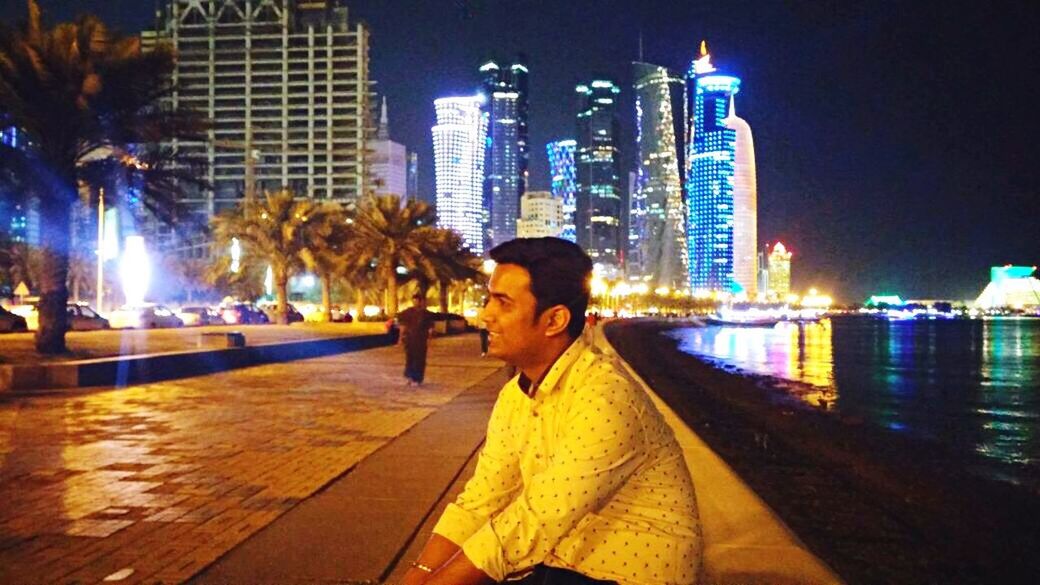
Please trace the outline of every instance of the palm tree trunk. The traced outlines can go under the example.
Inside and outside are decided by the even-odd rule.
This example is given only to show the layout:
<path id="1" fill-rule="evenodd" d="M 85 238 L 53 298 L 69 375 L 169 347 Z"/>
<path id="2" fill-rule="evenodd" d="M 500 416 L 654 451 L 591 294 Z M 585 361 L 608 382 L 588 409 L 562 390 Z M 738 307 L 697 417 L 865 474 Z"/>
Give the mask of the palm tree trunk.
<path id="1" fill-rule="evenodd" d="M 439 283 L 439 296 L 440 312 L 445 314 L 449 312 L 450 290 L 450 282 L 442 280 Z"/>
<path id="2" fill-rule="evenodd" d="M 355 310 L 357 317 L 358 322 L 364 314 L 365 299 L 363 290 L 360 286 L 356 288 Z"/>
<path id="3" fill-rule="evenodd" d="M 287 303 L 287 295 L 288 278 L 280 274 L 276 280 L 276 310 L 277 322 L 284 325 L 288 324 Z"/>
<path id="4" fill-rule="evenodd" d="M 332 321 L 331 301 L 332 273 L 324 273 L 321 278 L 322 300 L 324 319 L 327 323 Z"/>
<path id="5" fill-rule="evenodd" d="M 398 285 L 395 274 L 392 272 L 387 280 L 387 288 L 386 311 L 389 318 L 394 318 L 398 311 Z"/>
<path id="6" fill-rule="evenodd" d="M 39 325 L 35 338 L 36 351 L 45 354 L 59 354 L 66 352 L 65 335 L 67 328 L 67 316 L 68 288 L 67 284 L 69 265 L 68 253 L 70 233 L 70 204 L 57 193 L 40 201 L 41 223 L 41 242 L 43 246 L 42 274 L 40 280 Z"/>

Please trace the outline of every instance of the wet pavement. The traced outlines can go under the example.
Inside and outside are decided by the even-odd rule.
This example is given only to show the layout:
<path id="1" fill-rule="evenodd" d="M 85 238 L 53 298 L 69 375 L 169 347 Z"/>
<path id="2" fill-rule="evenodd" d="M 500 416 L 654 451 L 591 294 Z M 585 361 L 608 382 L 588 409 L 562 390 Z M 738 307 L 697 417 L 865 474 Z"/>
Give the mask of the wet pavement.
<path id="1" fill-rule="evenodd" d="M 495 373 L 501 363 L 479 359 L 477 338 L 470 335 L 436 340 L 432 345 L 426 385 L 420 388 L 405 387 L 400 376 L 403 359 L 400 348 L 392 347 L 303 361 L 263 366 L 189 379 L 58 396 L 0 400 L 0 583 L 183 582 L 465 390 Z"/>

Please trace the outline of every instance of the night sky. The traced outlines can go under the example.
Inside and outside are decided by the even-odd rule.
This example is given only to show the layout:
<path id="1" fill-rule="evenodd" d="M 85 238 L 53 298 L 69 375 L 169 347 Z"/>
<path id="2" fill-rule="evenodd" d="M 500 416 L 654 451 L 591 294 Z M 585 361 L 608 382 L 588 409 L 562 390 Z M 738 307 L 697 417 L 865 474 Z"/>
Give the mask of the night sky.
<path id="1" fill-rule="evenodd" d="M 526 53 L 531 73 L 531 189 L 549 188 L 545 142 L 575 135 L 575 85 L 604 75 L 622 84 L 623 166 L 632 171 L 635 155 L 630 63 L 637 58 L 641 30 L 646 61 L 684 70 L 702 39 L 707 39 L 717 68 L 744 79 L 736 110 L 753 128 L 757 157 L 760 243 L 783 241 L 794 253 L 793 280 L 797 290 L 816 286 L 846 301 L 860 301 L 872 292 L 890 292 L 913 298 L 974 298 L 986 283 L 991 264 L 1040 264 L 1040 163 L 1035 146 L 1040 13 L 1033 2 L 892 2 L 808 0 L 794 2 L 576 1 L 538 2 L 523 0 L 347 0 L 352 18 L 368 22 L 373 33 L 371 75 L 390 102 L 391 137 L 421 154 L 422 189 L 432 191 L 432 100 L 443 95 L 474 93 L 481 59 Z M 127 31 L 136 31 L 152 22 L 153 0 L 40 0 L 52 21 L 90 10 Z M 0 20 L 14 23 L 24 17 L 22 0 L 0 0 Z"/>

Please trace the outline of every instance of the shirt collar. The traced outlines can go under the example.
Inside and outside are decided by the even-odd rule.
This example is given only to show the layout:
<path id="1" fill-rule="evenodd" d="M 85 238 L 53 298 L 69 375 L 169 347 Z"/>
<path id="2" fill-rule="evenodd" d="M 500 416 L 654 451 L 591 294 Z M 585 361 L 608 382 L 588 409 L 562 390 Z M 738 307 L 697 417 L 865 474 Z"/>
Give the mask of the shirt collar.
<path id="1" fill-rule="evenodd" d="M 539 381 L 533 383 L 525 374 L 521 373 L 516 381 L 520 389 L 524 394 L 533 399 L 535 394 L 547 395 L 555 390 L 564 374 L 577 359 L 589 346 L 583 336 L 578 336 L 571 344 L 552 364 Z M 530 393 L 533 385 L 535 393 Z"/>

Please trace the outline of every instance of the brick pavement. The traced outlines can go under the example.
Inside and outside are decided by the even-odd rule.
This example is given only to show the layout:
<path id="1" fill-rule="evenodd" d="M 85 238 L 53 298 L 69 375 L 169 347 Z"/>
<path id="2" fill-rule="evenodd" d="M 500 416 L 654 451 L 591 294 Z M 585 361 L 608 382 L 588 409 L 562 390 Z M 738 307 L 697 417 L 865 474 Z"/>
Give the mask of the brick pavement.
<path id="1" fill-rule="evenodd" d="M 148 583 L 184 581 L 469 387 L 491 375 L 501 364 L 479 359 L 475 336 L 438 339 L 432 344 L 427 385 L 419 389 L 404 387 L 399 376 L 403 358 L 398 348 L 388 348 L 85 394 L 5 400 L 0 408 L 0 582 L 9 583 Z"/>

